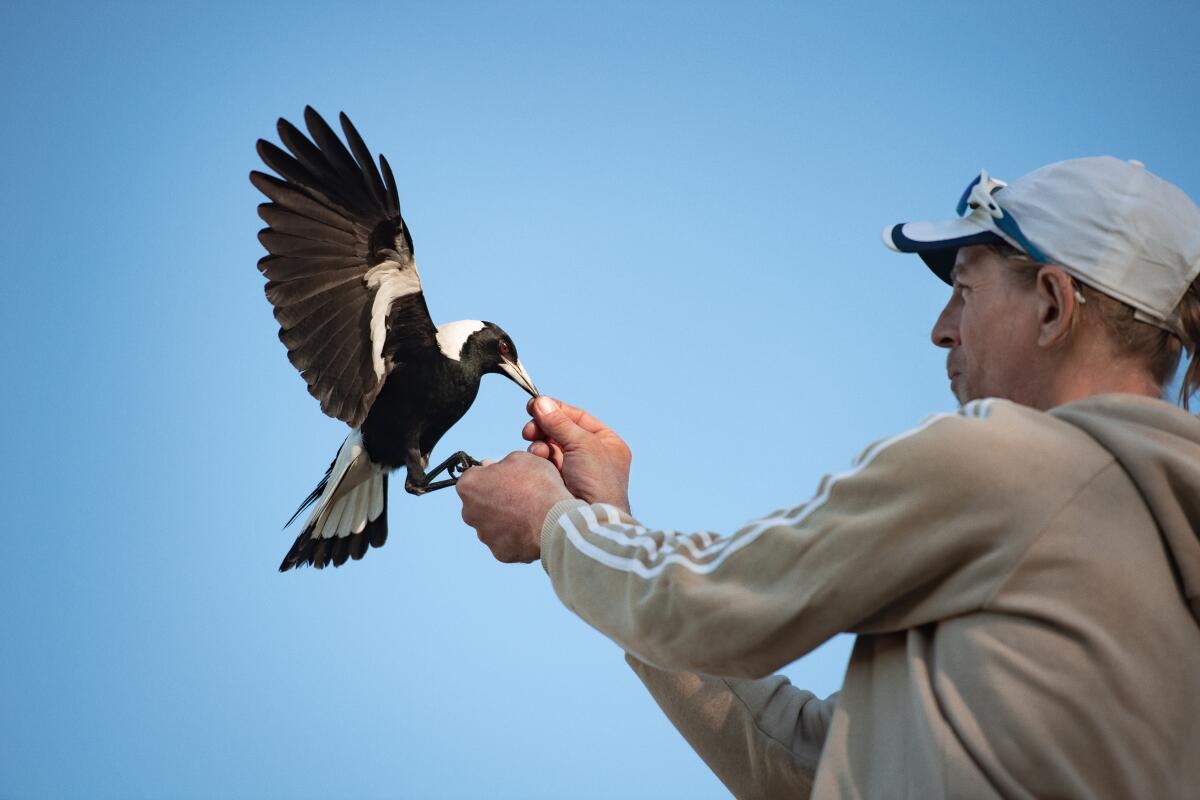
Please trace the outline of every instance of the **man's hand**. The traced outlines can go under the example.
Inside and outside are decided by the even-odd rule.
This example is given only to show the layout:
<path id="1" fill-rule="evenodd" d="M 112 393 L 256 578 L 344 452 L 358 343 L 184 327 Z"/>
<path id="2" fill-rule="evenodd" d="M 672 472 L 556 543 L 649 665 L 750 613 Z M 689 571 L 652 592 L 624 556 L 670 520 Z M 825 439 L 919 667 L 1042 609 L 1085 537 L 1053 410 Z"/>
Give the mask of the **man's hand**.
<path id="1" fill-rule="evenodd" d="M 521 452 L 514 452 L 497 463 L 490 462 L 468 469 L 459 479 L 455 489 L 463 503 L 462 518 L 470 526 L 476 529 L 480 540 L 487 545 L 496 559 L 506 563 L 536 561 L 540 556 L 540 533 L 544 518 L 554 504 L 571 496 L 557 471 L 546 460 Z"/>
<path id="2" fill-rule="evenodd" d="M 523 429 L 523 438 L 532 442 L 528 449 L 530 453 L 550 461 L 561 471 L 563 482 L 571 494 L 590 503 L 605 502 L 629 512 L 628 483 L 632 455 L 630 449 L 617 434 L 585 411 L 540 395 L 529 402 L 528 410 L 533 418 Z"/>

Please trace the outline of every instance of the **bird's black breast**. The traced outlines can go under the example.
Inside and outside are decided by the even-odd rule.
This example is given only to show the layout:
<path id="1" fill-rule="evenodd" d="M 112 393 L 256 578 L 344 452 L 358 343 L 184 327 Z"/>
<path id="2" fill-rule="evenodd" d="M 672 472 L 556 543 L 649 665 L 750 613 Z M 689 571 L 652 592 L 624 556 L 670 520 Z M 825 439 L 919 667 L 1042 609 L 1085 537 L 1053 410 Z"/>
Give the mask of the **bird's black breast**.
<path id="1" fill-rule="evenodd" d="M 407 363 L 393 370 L 386 380 L 362 426 L 364 446 L 372 462 L 394 468 L 406 465 L 409 451 L 416 447 L 426 459 L 438 441 L 467 411 L 477 395 L 481 376 L 464 368 L 462 364 L 437 354 Z"/>

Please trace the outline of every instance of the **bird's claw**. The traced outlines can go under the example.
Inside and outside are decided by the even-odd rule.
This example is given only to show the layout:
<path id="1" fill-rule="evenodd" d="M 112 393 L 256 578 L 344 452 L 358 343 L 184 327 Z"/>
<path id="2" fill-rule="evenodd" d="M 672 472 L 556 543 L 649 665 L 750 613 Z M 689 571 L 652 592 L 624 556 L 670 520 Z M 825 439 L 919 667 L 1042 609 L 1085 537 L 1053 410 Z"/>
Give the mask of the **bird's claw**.
<path id="1" fill-rule="evenodd" d="M 479 466 L 480 462 L 464 452 L 457 452 L 447 467 L 447 472 L 451 479 L 457 481 L 468 468 L 475 466 Z"/>
<path id="2" fill-rule="evenodd" d="M 463 451 L 458 451 L 426 474 L 419 474 L 418 478 L 414 479 L 410 467 L 410 475 L 405 485 L 406 490 L 411 494 L 419 496 L 434 491 L 454 486 L 465 471 L 473 466 L 479 466 L 481 463 Z M 438 481 L 429 480 L 444 472 L 448 475 L 445 479 Z"/>

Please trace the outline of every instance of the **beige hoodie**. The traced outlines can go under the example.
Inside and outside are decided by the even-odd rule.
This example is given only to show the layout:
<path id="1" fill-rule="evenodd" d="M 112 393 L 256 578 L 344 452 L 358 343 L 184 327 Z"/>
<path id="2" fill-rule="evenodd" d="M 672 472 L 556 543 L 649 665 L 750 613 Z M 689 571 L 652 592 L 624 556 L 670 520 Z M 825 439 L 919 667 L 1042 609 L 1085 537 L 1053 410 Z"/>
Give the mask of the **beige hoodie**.
<path id="1" fill-rule="evenodd" d="M 675 725 L 738 797 L 1009 798 L 1083 797 L 1192 798 L 1200 791 L 1200 421 L 1168 403 L 1135 396 L 1106 394 L 1043 413 L 1000 400 L 977 401 L 868 448 L 848 472 L 824 478 L 810 502 L 763 516 L 728 537 L 649 530 L 611 506 L 567 500 L 550 511 L 542 532 L 542 561 L 562 602 L 631 653 L 629 661 Z M 840 694 L 822 701 L 768 674 L 843 631 L 859 634 Z"/>

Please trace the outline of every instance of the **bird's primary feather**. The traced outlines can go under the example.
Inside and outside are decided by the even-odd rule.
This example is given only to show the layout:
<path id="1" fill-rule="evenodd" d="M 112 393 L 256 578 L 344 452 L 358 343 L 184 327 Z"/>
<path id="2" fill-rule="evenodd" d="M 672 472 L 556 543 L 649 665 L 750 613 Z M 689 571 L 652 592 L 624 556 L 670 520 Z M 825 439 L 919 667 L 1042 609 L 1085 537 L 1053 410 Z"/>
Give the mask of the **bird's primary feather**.
<path id="1" fill-rule="evenodd" d="M 355 159 L 359 167 L 367 178 L 368 186 L 376 203 L 388 210 L 389 214 L 399 214 L 399 207 L 388 207 L 386 189 L 379 173 L 375 168 L 374 161 L 362 138 L 345 113 L 339 113 L 339 118 L 348 143 Z"/>
<path id="2" fill-rule="evenodd" d="M 357 230 L 366 230 L 350 219 L 319 202 L 299 188 L 268 174 L 255 171 L 250 174 L 252 184 L 277 204 L 276 208 L 284 208 L 304 217 L 329 226 L 353 233 Z M 270 220 L 263 219 L 270 224 Z"/>
<path id="3" fill-rule="evenodd" d="M 413 254 L 411 237 L 400 214 L 395 179 L 382 155 L 377 169 L 363 140 L 344 113 L 340 120 L 348 146 L 311 106 L 304 113 L 308 136 L 282 118 L 277 129 L 285 149 L 261 139 L 257 149 L 263 160 L 279 177 L 253 171 L 250 181 L 273 202 L 259 205 L 259 215 L 268 225 L 258 237 L 270 254 L 261 259 L 258 267 L 269 280 L 266 287 L 289 357 L 326 413 L 354 427 L 361 425 L 384 383 L 404 352 L 433 346 L 437 330 L 429 316 Z"/>

